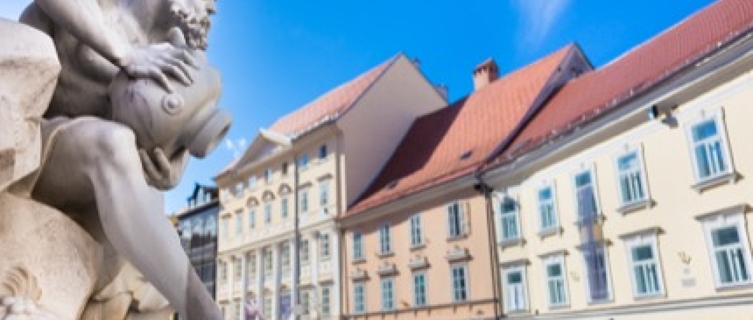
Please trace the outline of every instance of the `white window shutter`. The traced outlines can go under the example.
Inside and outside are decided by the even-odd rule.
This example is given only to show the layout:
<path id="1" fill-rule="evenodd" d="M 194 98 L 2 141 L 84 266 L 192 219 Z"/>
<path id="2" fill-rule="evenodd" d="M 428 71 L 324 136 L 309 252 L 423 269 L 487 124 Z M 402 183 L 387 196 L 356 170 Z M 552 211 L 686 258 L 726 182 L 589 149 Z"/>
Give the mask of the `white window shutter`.
<path id="1" fill-rule="evenodd" d="M 453 222 L 452 215 L 452 204 L 448 204 L 447 206 L 446 204 L 447 229 L 446 227 L 447 232 L 447 236 L 448 238 L 452 237 L 452 226 Z"/>
<path id="2" fill-rule="evenodd" d="M 466 200 L 461 203 L 459 207 L 461 208 L 462 226 L 462 234 L 466 235 L 470 234 L 470 205 L 469 201 Z"/>

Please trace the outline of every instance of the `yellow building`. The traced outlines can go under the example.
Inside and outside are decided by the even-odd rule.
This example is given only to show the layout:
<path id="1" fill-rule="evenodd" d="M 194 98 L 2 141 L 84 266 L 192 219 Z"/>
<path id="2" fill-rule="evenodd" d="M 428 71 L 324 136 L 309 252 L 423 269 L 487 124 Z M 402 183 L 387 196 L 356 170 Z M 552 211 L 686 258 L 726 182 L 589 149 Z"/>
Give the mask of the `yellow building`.
<path id="1" fill-rule="evenodd" d="M 337 319 L 340 314 L 340 247 L 340 238 L 335 219 L 365 189 L 392 152 L 415 118 L 446 105 L 446 99 L 441 91 L 428 82 L 412 61 L 400 54 L 373 69 L 325 94 L 296 111 L 281 118 L 268 129 L 262 129 L 244 154 L 215 178 L 221 193 L 218 259 L 218 301 L 227 319 L 245 320 L 258 316 L 268 319 L 288 319 L 295 311 L 311 319 Z"/>
<path id="2" fill-rule="evenodd" d="M 753 148 L 746 141 L 752 137 L 753 98 L 753 2 L 746 0 L 721 0 L 630 51 L 598 70 L 590 71 L 567 83 L 486 165 L 481 179 L 494 190 L 489 194 L 494 209 L 499 273 L 504 313 L 507 318 L 537 319 L 750 319 L 753 312 L 753 283 L 749 218 L 753 196 Z"/>
<path id="3" fill-rule="evenodd" d="M 414 124 L 392 157 L 364 194 L 339 221 L 344 236 L 343 267 L 343 313 L 347 319 L 468 319 L 493 318 L 501 313 L 495 309 L 497 296 L 491 272 L 494 243 L 489 238 L 491 222 L 483 195 L 473 189 L 478 183 L 475 173 L 478 167 L 533 109 L 538 108 L 554 90 L 576 75 L 591 68 L 578 47 L 570 45 L 528 66 L 499 78 L 496 63 L 488 59 L 474 70 L 475 92 L 446 108 L 419 118 Z"/>

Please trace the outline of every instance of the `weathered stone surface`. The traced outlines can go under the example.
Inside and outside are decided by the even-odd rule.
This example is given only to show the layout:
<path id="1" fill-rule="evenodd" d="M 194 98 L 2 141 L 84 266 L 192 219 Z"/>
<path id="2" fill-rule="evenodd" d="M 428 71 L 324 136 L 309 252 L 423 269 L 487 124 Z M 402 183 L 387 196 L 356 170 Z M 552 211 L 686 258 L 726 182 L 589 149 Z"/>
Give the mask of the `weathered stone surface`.
<path id="1" fill-rule="evenodd" d="M 52 40 L 46 35 L 28 26 L 0 18 L 0 124 L 0 191 L 5 190 L 8 185 L 20 179 L 39 167 L 41 147 L 39 121 L 47 108 L 55 88 L 59 73 L 61 69 Z"/>
<path id="2" fill-rule="evenodd" d="M 13 304 L 4 305 L 7 299 L 28 300 L 21 306 L 31 304 L 38 315 L 27 319 L 77 319 L 89 299 L 98 277 L 98 273 L 102 259 L 101 245 L 73 221 L 60 212 L 39 203 L 5 193 L 0 193 L 0 253 L 0 299 L 3 303 L 0 307 L 0 319 L 4 319 L 3 312 L 9 312 Z M 42 317 L 45 313 L 57 317 Z"/>

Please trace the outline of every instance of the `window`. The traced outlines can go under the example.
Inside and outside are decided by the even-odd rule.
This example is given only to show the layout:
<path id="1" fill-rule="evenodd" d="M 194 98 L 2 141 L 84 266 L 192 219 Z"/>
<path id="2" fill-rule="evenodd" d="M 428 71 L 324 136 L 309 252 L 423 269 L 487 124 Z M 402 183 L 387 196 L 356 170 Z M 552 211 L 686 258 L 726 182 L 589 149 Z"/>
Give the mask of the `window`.
<path id="1" fill-rule="evenodd" d="M 626 239 L 625 243 L 628 251 L 628 255 L 632 277 L 634 295 L 637 297 L 649 296 L 662 294 L 663 290 L 661 276 L 661 272 L 658 260 L 656 245 L 656 236 L 652 235 L 642 234 Z"/>
<path id="2" fill-rule="evenodd" d="M 353 235 L 353 247 L 352 256 L 353 260 L 360 260 L 364 258 L 363 253 L 363 245 L 362 234 L 359 232 L 354 232 Z"/>
<path id="3" fill-rule="evenodd" d="M 272 213 L 272 207 L 270 202 L 266 202 L 264 205 L 264 214 L 265 224 L 269 224 L 271 223 Z"/>
<path id="4" fill-rule="evenodd" d="M 548 295 L 547 300 L 549 307 L 557 307 L 566 306 L 568 303 L 565 273 L 564 259 L 562 255 L 558 255 L 556 256 L 551 256 L 545 259 L 544 262 L 546 285 Z"/>
<path id="5" fill-rule="evenodd" d="M 380 228 L 380 254 L 387 254 L 392 253 L 391 234 L 390 225 L 386 224 Z"/>
<path id="6" fill-rule="evenodd" d="M 586 244 L 583 249 L 583 255 L 586 272 L 588 297 L 590 302 L 596 302 L 605 301 L 611 299 L 611 294 L 609 284 L 608 268 L 605 247 L 601 244 Z"/>
<path id="7" fill-rule="evenodd" d="M 300 256 L 301 263 L 304 264 L 308 264 L 310 260 L 309 253 L 309 241 L 306 239 L 302 239 L 300 242 L 299 252 Z"/>
<path id="8" fill-rule="evenodd" d="M 329 181 L 324 181 L 320 183 L 320 206 L 323 208 L 327 206 L 328 205 L 329 193 Z"/>
<path id="9" fill-rule="evenodd" d="M 241 304 L 239 299 L 235 299 L 232 303 L 231 301 L 231 307 L 232 311 L 233 319 L 239 319 L 240 317 Z"/>
<path id="10" fill-rule="evenodd" d="M 354 301 L 353 306 L 354 310 L 352 311 L 356 314 L 360 314 L 365 313 L 366 309 L 365 300 L 365 285 L 362 283 L 354 283 L 354 292 L 353 297 Z"/>
<path id="11" fill-rule="evenodd" d="M 414 214 L 410 219 L 410 239 L 411 247 L 415 247 L 423 245 L 423 238 L 421 226 L 421 218 L 420 214 Z"/>
<path id="12" fill-rule="evenodd" d="M 273 271 L 273 259 L 271 250 L 265 248 L 264 253 L 264 267 L 265 275 L 270 277 Z"/>
<path id="13" fill-rule="evenodd" d="M 554 188 L 550 185 L 548 185 L 538 190 L 537 197 L 540 220 L 540 231 L 547 231 L 557 228 L 559 224 L 555 204 Z"/>
<path id="14" fill-rule="evenodd" d="M 320 146 L 319 151 L 319 158 L 322 160 L 326 159 L 326 158 L 328 154 L 328 149 L 326 144 L 324 144 Z"/>
<path id="15" fill-rule="evenodd" d="M 227 263 L 223 261 L 220 261 L 219 264 L 219 276 L 220 282 L 224 283 L 227 282 L 228 276 Z"/>
<path id="16" fill-rule="evenodd" d="M 223 238 L 227 238 L 229 234 L 229 216 L 224 216 L 226 217 L 222 217 L 221 222 L 220 228 L 220 232 L 223 236 Z"/>
<path id="17" fill-rule="evenodd" d="M 242 211 L 237 211 L 235 214 L 235 232 L 236 236 L 238 236 L 242 234 L 243 224 L 243 218 Z"/>
<path id="18" fill-rule="evenodd" d="M 585 170 L 575 175 L 574 180 L 575 184 L 577 205 L 578 221 L 579 224 L 583 224 L 592 223 L 598 215 L 598 210 L 592 172 L 591 170 Z"/>
<path id="19" fill-rule="evenodd" d="M 309 160 L 308 155 L 304 155 L 306 154 L 302 155 L 298 158 L 298 166 L 300 170 L 304 170 L 307 168 Z"/>
<path id="20" fill-rule="evenodd" d="M 327 317 L 331 315 L 331 290 L 329 286 L 323 286 L 321 289 L 321 312 L 323 317 Z"/>
<path id="21" fill-rule="evenodd" d="M 457 201 L 452 203 L 447 206 L 448 232 L 448 237 L 452 239 L 465 235 L 467 231 L 465 218 L 464 216 L 463 207 L 461 202 Z"/>
<path id="22" fill-rule="evenodd" d="M 290 265 L 291 260 L 290 253 L 291 252 L 290 247 L 287 243 L 286 243 L 282 245 L 280 252 L 280 260 L 281 266 L 283 273 L 289 273 L 290 271 L 291 263 Z"/>
<path id="23" fill-rule="evenodd" d="M 255 189 L 257 185 L 257 177 L 254 175 L 253 175 L 249 177 L 248 182 L 249 189 Z"/>
<path id="24" fill-rule="evenodd" d="M 234 259 L 233 260 L 233 270 L 234 274 L 233 277 L 233 282 L 234 280 L 236 284 L 237 283 L 242 279 L 242 271 L 243 271 L 242 267 L 242 263 L 241 259 L 236 258 Z"/>
<path id="25" fill-rule="evenodd" d="M 514 200 L 508 196 L 505 196 L 500 202 L 499 216 L 501 229 L 499 235 L 502 242 L 520 239 L 520 232 L 518 220 L 518 206 L 515 200 Z"/>
<path id="26" fill-rule="evenodd" d="M 382 311 L 389 311 L 395 309 L 394 302 L 394 278 L 385 278 L 381 280 L 382 300 L 381 299 L 382 305 Z"/>
<path id="27" fill-rule="evenodd" d="M 301 300 L 300 304 L 302 307 L 302 314 L 307 315 L 309 314 L 309 310 L 311 306 L 311 298 L 309 290 L 301 290 L 300 292 L 300 296 Z"/>
<path id="28" fill-rule="evenodd" d="M 692 125 L 689 129 L 688 134 L 690 138 L 692 146 L 692 153 L 694 160 L 695 175 L 698 181 L 704 181 L 732 172 L 732 167 L 725 136 L 721 110 L 716 115 L 710 118 L 706 118 Z"/>
<path id="29" fill-rule="evenodd" d="M 717 287 L 726 287 L 751 283 L 751 276 L 750 272 L 751 260 L 751 255 L 749 247 L 743 214 L 740 210 L 737 214 L 719 214 L 703 219 L 703 225 L 707 244 Z"/>
<path id="30" fill-rule="evenodd" d="M 646 185 L 644 180 L 643 167 L 639 152 L 636 149 L 616 158 L 616 163 L 618 174 L 618 178 L 620 199 L 620 203 L 624 206 L 637 203 L 647 199 L 647 192 Z"/>
<path id="31" fill-rule="evenodd" d="M 288 217 L 288 212 L 289 214 L 288 207 L 288 197 L 286 196 L 281 198 L 281 214 L 283 219 Z"/>
<path id="32" fill-rule="evenodd" d="M 304 189 L 299 191 L 299 199 L 300 213 L 304 213 L 308 212 L 308 194 L 307 190 Z"/>
<path id="33" fill-rule="evenodd" d="M 463 302 L 468 300 L 468 282 L 467 265 L 457 265 L 451 267 L 452 279 L 452 286 L 453 302 Z"/>
<path id="34" fill-rule="evenodd" d="M 250 229 L 254 229 L 255 228 L 256 214 L 256 208 L 254 207 L 255 208 L 250 208 L 248 213 L 249 227 Z"/>
<path id="35" fill-rule="evenodd" d="M 414 307 L 418 307 L 423 306 L 427 304 L 426 289 L 426 277 L 425 273 L 417 273 L 413 275 L 414 302 Z"/>
<path id="36" fill-rule="evenodd" d="M 249 277 L 249 279 L 254 279 L 256 278 L 257 270 L 257 255 L 255 254 L 250 254 L 248 257 L 247 270 Z"/>
<path id="37" fill-rule="evenodd" d="M 321 258 L 323 260 L 329 260 L 330 258 L 330 238 L 328 233 L 322 233 L 320 234 Z"/>
<path id="38" fill-rule="evenodd" d="M 264 178 L 266 183 L 270 183 L 272 180 L 273 174 L 273 170 L 270 168 L 266 168 L 264 172 Z"/>
<path id="39" fill-rule="evenodd" d="M 272 304 L 273 302 L 271 294 L 265 294 L 263 301 L 263 314 L 260 318 L 265 319 L 263 318 L 267 318 L 271 319 L 272 317 Z"/>
<path id="40" fill-rule="evenodd" d="M 288 172 L 288 166 L 289 166 L 288 162 L 283 162 L 281 166 L 281 175 L 286 176 Z"/>
<path id="41" fill-rule="evenodd" d="M 507 312 L 518 312 L 525 311 L 528 309 L 526 293 L 526 288 L 524 270 L 522 266 L 510 267 L 504 271 L 504 290 L 505 304 L 504 306 Z"/>

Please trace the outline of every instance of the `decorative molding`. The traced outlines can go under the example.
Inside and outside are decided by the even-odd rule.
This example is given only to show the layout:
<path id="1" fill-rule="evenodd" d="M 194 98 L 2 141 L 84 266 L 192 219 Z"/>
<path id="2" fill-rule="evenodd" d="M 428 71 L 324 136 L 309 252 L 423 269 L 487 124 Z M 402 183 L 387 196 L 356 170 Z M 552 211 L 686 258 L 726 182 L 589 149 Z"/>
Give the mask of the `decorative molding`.
<path id="1" fill-rule="evenodd" d="M 397 269 L 395 263 L 383 262 L 378 267 L 376 273 L 381 276 L 388 276 L 397 274 Z"/>
<path id="2" fill-rule="evenodd" d="M 748 212 L 749 207 L 747 203 L 742 203 L 712 211 L 699 214 L 695 216 L 695 219 L 700 221 L 713 216 L 719 215 L 740 214 Z"/>
<path id="3" fill-rule="evenodd" d="M 447 261 L 451 263 L 468 260 L 471 258 L 470 254 L 467 248 L 462 248 L 456 245 L 452 249 L 448 251 L 445 257 Z"/>
<path id="4" fill-rule="evenodd" d="M 736 171 L 730 171 L 732 172 L 725 173 L 715 177 L 710 178 L 700 181 L 696 183 L 692 186 L 693 189 L 700 193 L 707 189 L 724 184 L 733 184 L 737 182 L 740 176 Z"/>
<path id="5" fill-rule="evenodd" d="M 362 269 L 358 268 L 354 270 L 350 274 L 352 282 L 353 281 L 363 281 L 368 279 L 368 275 L 366 271 Z"/>
<path id="6" fill-rule="evenodd" d="M 408 265 L 411 270 L 416 271 L 414 270 L 424 269 L 429 267 L 428 259 L 424 256 L 417 255 L 413 257 L 411 257 L 411 258 Z"/>

